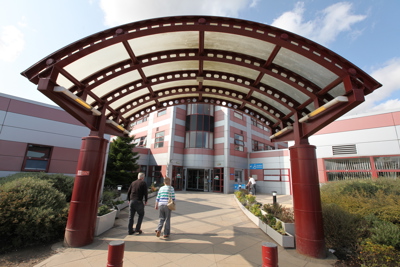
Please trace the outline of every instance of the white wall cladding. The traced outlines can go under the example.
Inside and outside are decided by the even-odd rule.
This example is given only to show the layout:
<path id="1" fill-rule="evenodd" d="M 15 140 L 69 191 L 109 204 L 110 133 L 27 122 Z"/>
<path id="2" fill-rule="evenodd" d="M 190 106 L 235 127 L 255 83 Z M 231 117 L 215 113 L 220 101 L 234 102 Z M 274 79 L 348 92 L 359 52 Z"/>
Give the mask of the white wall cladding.
<path id="1" fill-rule="evenodd" d="M 89 134 L 89 129 L 83 126 L 74 125 L 45 119 L 8 112 L 1 132 L 1 140 L 39 144 L 61 147 L 79 149 L 81 144 L 81 139 Z"/>

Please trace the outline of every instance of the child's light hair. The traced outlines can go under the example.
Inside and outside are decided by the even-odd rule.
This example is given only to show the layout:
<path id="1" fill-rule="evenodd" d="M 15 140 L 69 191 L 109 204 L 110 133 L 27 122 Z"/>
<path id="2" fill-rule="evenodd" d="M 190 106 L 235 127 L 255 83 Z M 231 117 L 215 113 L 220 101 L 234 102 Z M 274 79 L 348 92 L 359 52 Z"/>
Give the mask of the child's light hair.
<path id="1" fill-rule="evenodd" d="M 171 179 L 172 178 L 166 177 L 164 179 L 164 184 L 167 185 L 171 185 Z"/>

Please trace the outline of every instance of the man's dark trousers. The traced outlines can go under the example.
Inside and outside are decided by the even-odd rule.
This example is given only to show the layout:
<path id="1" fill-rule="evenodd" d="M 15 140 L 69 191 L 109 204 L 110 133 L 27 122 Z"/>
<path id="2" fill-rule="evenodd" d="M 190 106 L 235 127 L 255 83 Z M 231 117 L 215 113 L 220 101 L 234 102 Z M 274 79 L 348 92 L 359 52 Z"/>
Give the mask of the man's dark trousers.
<path id="1" fill-rule="evenodd" d="M 141 225 L 143 220 L 144 214 L 144 205 L 143 201 L 133 200 L 131 200 L 130 203 L 129 221 L 128 226 L 128 230 L 131 235 L 134 231 L 133 230 L 134 219 L 136 211 L 137 212 L 139 217 L 136 225 L 135 232 L 137 232 L 141 229 Z"/>

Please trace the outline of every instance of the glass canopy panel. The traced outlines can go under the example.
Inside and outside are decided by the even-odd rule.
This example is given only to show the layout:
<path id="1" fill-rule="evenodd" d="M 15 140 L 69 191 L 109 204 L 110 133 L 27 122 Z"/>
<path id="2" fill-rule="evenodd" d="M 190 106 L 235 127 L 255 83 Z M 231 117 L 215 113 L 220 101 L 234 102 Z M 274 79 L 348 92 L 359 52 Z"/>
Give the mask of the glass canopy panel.
<path id="1" fill-rule="evenodd" d="M 249 37 L 242 36 L 234 34 L 225 33 L 217 32 L 205 32 L 205 49 L 214 49 L 224 51 L 229 51 L 248 55 L 265 60 L 268 59 L 275 46 L 274 44 L 256 39 Z"/>
<path id="2" fill-rule="evenodd" d="M 102 49 L 87 55 L 75 61 L 64 67 L 65 70 L 71 74 L 78 80 L 80 81 L 89 76 L 107 67 L 119 62 L 129 59 L 129 55 L 124 47 L 122 43 L 118 43 Z"/>
<path id="3" fill-rule="evenodd" d="M 150 101 L 150 102 L 142 104 L 140 104 L 135 108 L 123 114 L 123 117 L 126 118 L 127 118 L 136 113 L 139 111 L 156 104 L 155 101 Z"/>
<path id="4" fill-rule="evenodd" d="M 170 88 L 170 90 L 178 89 L 182 88 L 183 89 L 190 88 L 190 91 L 195 85 L 196 89 L 198 85 L 198 82 L 194 79 L 190 80 L 182 80 L 167 82 L 161 84 L 157 84 L 153 85 L 152 86 L 153 91 L 157 91 L 166 89 Z"/>
<path id="5" fill-rule="evenodd" d="M 282 113 L 287 114 L 291 112 L 288 108 L 278 102 L 275 101 L 271 98 L 266 95 L 262 94 L 258 92 L 254 91 L 252 94 L 253 97 L 262 101 L 263 101 L 271 106 L 275 107 L 277 109 L 282 112 Z"/>
<path id="6" fill-rule="evenodd" d="M 345 90 L 344 84 L 343 82 L 341 83 L 329 91 L 328 94 L 329 94 L 333 97 L 336 98 L 334 97 L 345 95 L 346 91 Z"/>
<path id="7" fill-rule="evenodd" d="M 261 115 L 267 118 L 274 123 L 275 123 L 279 120 L 277 120 L 273 117 L 270 114 L 270 113 L 263 111 L 265 110 L 260 109 L 256 109 L 250 105 L 248 104 L 246 104 L 245 107 L 250 110 L 253 110 L 257 112 Z M 245 114 L 247 114 L 246 112 Z"/>
<path id="8" fill-rule="evenodd" d="M 227 89 L 241 93 L 247 95 L 247 94 L 250 90 L 248 88 L 226 82 L 217 81 L 209 80 L 206 78 L 203 83 L 203 87 L 206 89 L 212 90 L 216 87 Z M 215 89 L 218 90 L 220 89 Z"/>
<path id="9" fill-rule="evenodd" d="M 107 94 L 115 89 L 116 89 L 128 84 L 141 78 L 140 74 L 135 70 L 134 70 L 118 76 L 103 83 L 98 86 L 93 88 L 92 91 L 94 93 L 100 98 Z"/>
<path id="10" fill-rule="evenodd" d="M 136 56 L 139 56 L 151 53 L 170 50 L 192 48 L 199 49 L 199 33 L 196 31 L 185 31 L 183 32 L 173 32 L 163 33 L 141 37 L 129 40 L 128 42 Z"/>
<path id="11" fill-rule="evenodd" d="M 223 73 L 230 73 L 235 75 L 247 77 L 248 78 L 254 80 L 258 77 L 259 72 L 252 69 L 240 66 L 227 63 L 210 61 L 204 61 L 204 70 L 211 71 L 217 71 Z"/>
<path id="12" fill-rule="evenodd" d="M 274 63 L 292 71 L 293 72 L 298 74 L 315 84 L 321 88 L 323 88 L 329 84 L 333 81 L 339 77 L 335 74 L 321 65 L 297 53 L 292 51 L 285 48 L 281 48 L 279 52 L 273 61 Z"/>
<path id="13" fill-rule="evenodd" d="M 272 76 L 264 75 L 262 79 L 261 78 L 261 83 L 265 84 L 283 93 L 284 94 L 279 97 L 291 96 L 290 97 L 299 102 L 302 103 L 309 99 L 309 97 L 308 96 L 297 89 L 284 82 L 280 81 L 280 80 L 273 77 Z"/>
<path id="14" fill-rule="evenodd" d="M 64 76 L 60 73 L 57 78 L 56 81 L 56 83 L 60 86 L 64 87 L 64 88 L 68 89 L 74 86 L 74 84 Z"/>
<path id="15" fill-rule="evenodd" d="M 123 97 L 115 101 L 110 103 L 110 107 L 114 109 L 116 109 L 123 105 L 126 105 L 126 103 L 129 103 L 133 101 L 133 100 L 137 101 L 141 98 L 146 95 L 149 95 L 149 90 L 146 88 L 138 90 L 134 91 L 131 91 L 130 93 Z"/>
<path id="16" fill-rule="evenodd" d="M 198 61 L 189 61 L 185 60 L 187 61 L 181 61 L 162 63 L 145 67 L 143 69 L 144 72 L 147 77 L 154 76 L 152 75 L 164 74 L 169 75 L 169 73 L 176 71 L 193 70 L 197 70 L 198 68 Z"/>

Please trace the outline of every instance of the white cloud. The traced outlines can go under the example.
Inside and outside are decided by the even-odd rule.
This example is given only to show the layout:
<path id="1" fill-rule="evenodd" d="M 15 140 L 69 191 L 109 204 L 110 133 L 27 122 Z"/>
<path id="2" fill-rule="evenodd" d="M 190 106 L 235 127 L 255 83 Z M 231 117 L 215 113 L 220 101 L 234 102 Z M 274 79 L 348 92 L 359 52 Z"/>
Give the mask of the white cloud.
<path id="1" fill-rule="evenodd" d="M 292 11 L 285 12 L 279 17 L 273 21 L 272 26 L 278 27 L 306 37 L 312 40 L 325 45 L 334 41 L 341 32 L 352 30 L 352 25 L 365 19 L 366 15 L 356 15 L 352 14 L 352 4 L 347 2 L 340 2 L 332 5 L 317 13 L 320 13 L 314 20 L 304 21 L 304 14 L 305 10 L 303 2 L 298 2 Z M 352 34 L 354 37 L 359 31 L 355 30 L 356 34 Z"/>
<path id="2" fill-rule="evenodd" d="M 255 5 L 258 0 L 207 0 L 199 1 L 177 0 L 127 0 L 100 0 L 100 6 L 105 14 L 105 25 L 110 27 L 141 20 L 160 17 L 182 15 L 209 15 L 222 16 L 237 17 L 240 10 L 246 7 L 250 4 Z"/>
<path id="3" fill-rule="evenodd" d="M 23 33 L 15 26 L 10 25 L 8 26 L 2 26 L 0 34 L 0 61 L 11 62 L 15 61 L 20 54 L 23 50 L 25 46 L 25 42 Z"/>
<path id="4" fill-rule="evenodd" d="M 394 99 L 387 99 L 394 95 L 392 94 L 400 93 L 400 58 L 394 58 L 385 63 L 382 67 L 373 71 L 370 75 L 375 79 L 382 84 L 382 87 L 377 89 L 372 93 L 366 96 L 366 101 L 362 104 L 348 113 L 349 114 L 358 114 L 367 112 L 384 110 L 400 108 L 400 100 L 395 97 L 391 97 Z"/>

